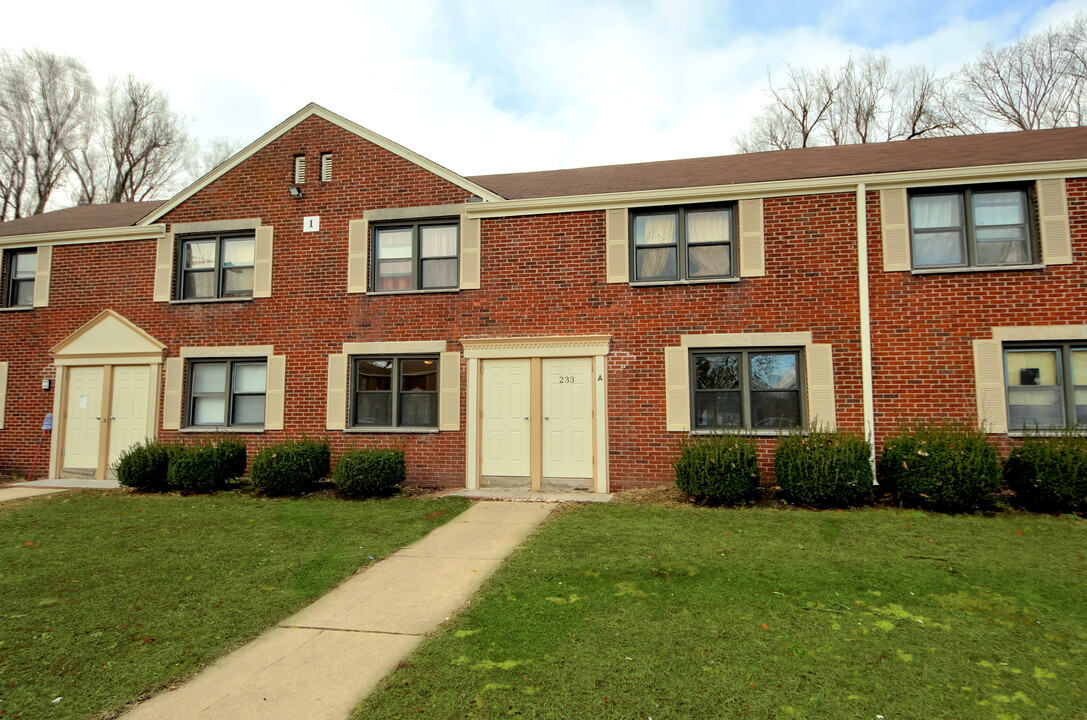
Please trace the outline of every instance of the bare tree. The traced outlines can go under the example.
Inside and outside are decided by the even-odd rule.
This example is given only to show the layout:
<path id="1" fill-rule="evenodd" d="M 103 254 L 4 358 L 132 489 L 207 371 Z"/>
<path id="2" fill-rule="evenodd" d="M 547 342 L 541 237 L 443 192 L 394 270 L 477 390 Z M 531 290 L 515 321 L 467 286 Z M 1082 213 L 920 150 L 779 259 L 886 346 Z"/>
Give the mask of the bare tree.
<path id="1" fill-rule="evenodd" d="M 921 66 L 911 66 L 897 76 L 892 95 L 892 108 L 888 122 L 885 140 L 908 140 L 923 137 L 956 134 L 970 131 L 970 123 L 955 103 L 954 98 L 948 91 L 950 82 L 949 78 L 936 76 L 932 71 Z"/>
<path id="2" fill-rule="evenodd" d="M 43 212 L 53 193 L 62 183 L 68 168 L 67 156 L 72 146 L 84 132 L 92 117 L 95 89 L 86 69 L 78 60 L 35 49 L 16 55 L 0 51 L 0 210 L 0 221 Z"/>
<path id="3" fill-rule="evenodd" d="M 791 116 L 787 115 L 783 108 L 775 105 L 770 105 L 753 120 L 749 130 L 737 134 L 734 138 L 734 143 L 742 153 L 760 152 L 770 150 L 780 150 L 800 147 L 800 139 L 794 128 Z"/>

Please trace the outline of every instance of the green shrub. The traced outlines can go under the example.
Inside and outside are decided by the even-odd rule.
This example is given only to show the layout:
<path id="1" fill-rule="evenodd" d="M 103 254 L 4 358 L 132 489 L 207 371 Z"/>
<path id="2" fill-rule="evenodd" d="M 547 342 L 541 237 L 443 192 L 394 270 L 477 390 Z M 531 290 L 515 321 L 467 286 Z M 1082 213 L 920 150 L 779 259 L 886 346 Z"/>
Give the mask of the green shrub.
<path id="1" fill-rule="evenodd" d="M 941 425 L 923 423 L 903 429 L 886 441 L 880 460 L 880 482 L 890 491 L 897 492 L 901 501 L 907 504 L 943 511 L 971 511 L 991 504 L 993 494 L 1000 489 L 1001 470 L 996 451 L 989 443 L 985 433 L 964 423 Z"/>
<path id="2" fill-rule="evenodd" d="M 1087 509 L 1087 438 L 1069 435 L 1045 438 L 1033 436 L 1025 437 L 1022 445 L 1012 450 L 1003 467 L 1003 476 L 1008 485 L 1016 494 L 1017 501 L 1025 506 L 1036 510 L 1059 512 Z"/>
<path id="3" fill-rule="evenodd" d="M 330 449 L 327 441 L 289 440 L 268 446 L 260 451 L 254 458 L 250 472 L 250 478 L 254 486 L 268 495 L 281 495 L 298 494 L 307 490 L 317 481 L 329 475 Z"/>
<path id="4" fill-rule="evenodd" d="M 751 498 L 759 483 L 759 472 L 756 456 L 756 443 L 754 437 L 740 433 L 726 433 L 681 440 L 678 454 L 672 461 L 677 487 L 700 502 L 718 505 L 727 505 L 743 503 Z"/>
<path id="5" fill-rule="evenodd" d="M 347 452 L 337 462 L 333 475 L 333 481 L 340 492 L 351 497 L 382 497 L 394 494 L 398 491 L 406 476 L 405 453 L 400 449 L 361 449 Z"/>
<path id="6" fill-rule="evenodd" d="M 872 496 L 874 479 L 871 464 L 871 446 L 865 438 L 857 434 L 843 431 L 816 430 L 808 433 L 794 432 L 781 437 L 775 450 L 774 463 L 776 480 L 786 498 L 792 502 L 821 508 L 851 506 L 865 501 Z"/>
<path id="7" fill-rule="evenodd" d="M 194 493 L 211 492 L 219 488 L 222 482 L 219 466 L 219 457 L 214 445 L 205 444 L 180 448 L 170 456 L 167 474 L 167 482 L 170 487 L 181 491 Z"/>
<path id="8" fill-rule="evenodd" d="M 156 440 L 149 440 L 134 445 L 122 452 L 115 466 L 115 472 L 119 483 L 123 486 L 149 492 L 159 492 L 169 489 L 167 475 L 171 451 L 176 452 L 175 447 Z"/>
<path id="9" fill-rule="evenodd" d="M 247 463 L 246 448 L 246 443 L 234 439 L 226 438 L 216 440 L 211 444 L 216 470 L 218 484 L 222 485 L 228 481 L 245 475 Z"/>

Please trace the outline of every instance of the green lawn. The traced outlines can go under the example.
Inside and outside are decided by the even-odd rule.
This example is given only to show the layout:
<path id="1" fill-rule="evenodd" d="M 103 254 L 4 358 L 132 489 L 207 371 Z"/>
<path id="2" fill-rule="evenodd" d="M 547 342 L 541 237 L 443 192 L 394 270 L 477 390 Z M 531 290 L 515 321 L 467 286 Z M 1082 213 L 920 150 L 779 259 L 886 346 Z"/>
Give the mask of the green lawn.
<path id="1" fill-rule="evenodd" d="M 994 517 L 941 515 L 890 509 L 825 512 L 761 509 L 726 510 L 627 506 L 578 507 L 561 510 L 485 588 L 481 597 L 406 663 L 359 709 L 355 720 L 406 718 L 717 718 L 1014 719 L 1087 717 L 1087 521 L 1007 512 Z"/>
<path id="2" fill-rule="evenodd" d="M 200 496 L 67 493 L 25 502 L 0 504 L 0 718 L 88 718 L 112 711 L 129 700 L 189 674 L 309 602 L 359 568 L 411 542 L 468 507 L 466 500 L 403 498 L 363 502 L 334 499 L 265 499 L 234 493 Z"/>

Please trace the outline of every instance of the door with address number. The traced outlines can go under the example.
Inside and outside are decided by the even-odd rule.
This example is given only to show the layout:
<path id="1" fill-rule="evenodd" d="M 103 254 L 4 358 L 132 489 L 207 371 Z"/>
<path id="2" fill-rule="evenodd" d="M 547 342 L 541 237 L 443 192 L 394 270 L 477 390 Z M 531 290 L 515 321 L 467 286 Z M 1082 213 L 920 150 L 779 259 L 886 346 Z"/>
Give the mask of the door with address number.
<path id="1" fill-rule="evenodd" d="M 576 480 L 587 480 L 586 487 L 590 486 L 593 476 L 593 403 L 592 358 L 543 358 L 542 363 L 542 474 L 544 485 L 582 485 L 563 481 Z"/>

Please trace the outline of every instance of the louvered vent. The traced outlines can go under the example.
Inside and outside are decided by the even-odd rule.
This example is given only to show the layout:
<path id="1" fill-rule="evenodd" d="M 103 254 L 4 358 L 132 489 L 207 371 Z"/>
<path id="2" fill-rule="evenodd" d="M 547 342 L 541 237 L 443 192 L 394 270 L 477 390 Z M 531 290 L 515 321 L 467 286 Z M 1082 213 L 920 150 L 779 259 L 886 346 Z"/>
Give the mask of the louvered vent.
<path id="1" fill-rule="evenodd" d="M 329 182 L 332 178 L 332 153 L 323 153 L 321 156 L 321 182 Z"/>
<path id="2" fill-rule="evenodd" d="M 297 155 L 294 159 L 294 181 L 296 185 L 304 184 L 306 180 L 306 159 L 304 155 Z"/>

